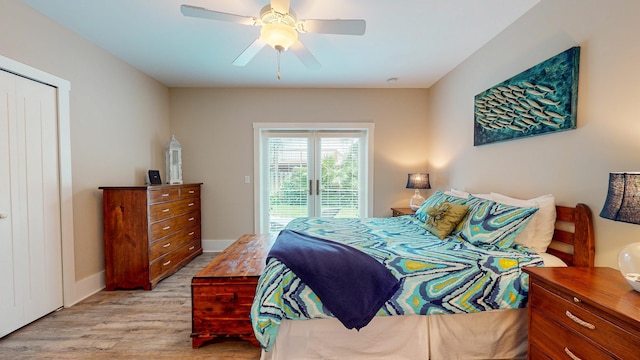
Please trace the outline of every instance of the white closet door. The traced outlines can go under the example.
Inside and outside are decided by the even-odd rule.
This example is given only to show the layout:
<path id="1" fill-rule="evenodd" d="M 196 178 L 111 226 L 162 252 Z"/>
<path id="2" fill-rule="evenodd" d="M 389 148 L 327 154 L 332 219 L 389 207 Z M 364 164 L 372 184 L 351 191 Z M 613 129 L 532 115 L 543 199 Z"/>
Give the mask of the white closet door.
<path id="1" fill-rule="evenodd" d="M 58 162 L 56 89 L 0 70 L 0 180 L 0 249 L 0 299 L 2 303 L 0 310 L 0 336 L 5 335 L 59 308 L 63 305 L 60 205 Z"/>

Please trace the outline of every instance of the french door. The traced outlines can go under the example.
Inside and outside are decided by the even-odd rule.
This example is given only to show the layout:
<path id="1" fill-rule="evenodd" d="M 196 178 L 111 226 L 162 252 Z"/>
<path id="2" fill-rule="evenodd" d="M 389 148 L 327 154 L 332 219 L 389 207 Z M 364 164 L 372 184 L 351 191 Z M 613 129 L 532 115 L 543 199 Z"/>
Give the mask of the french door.
<path id="1" fill-rule="evenodd" d="M 313 129 L 263 129 L 260 134 L 260 148 L 257 183 L 262 183 L 258 187 L 259 199 L 257 209 L 258 228 L 261 233 L 274 233 L 280 231 L 295 217 L 364 217 L 369 215 L 370 198 L 368 194 L 371 187 L 370 181 L 369 144 L 370 131 L 361 129 L 341 129 L 315 128 Z"/>

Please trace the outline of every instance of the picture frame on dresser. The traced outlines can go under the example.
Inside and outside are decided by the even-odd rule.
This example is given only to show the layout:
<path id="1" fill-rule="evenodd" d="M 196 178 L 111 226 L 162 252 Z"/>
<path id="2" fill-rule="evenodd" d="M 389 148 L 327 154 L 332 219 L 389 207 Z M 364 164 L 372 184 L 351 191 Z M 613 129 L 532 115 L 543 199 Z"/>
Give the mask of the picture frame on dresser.
<path id="1" fill-rule="evenodd" d="M 202 182 L 176 185 L 112 186 L 99 187 L 103 192 L 103 212 L 105 267 L 105 290 L 141 288 L 145 290 L 151 290 L 162 280 L 171 275 L 202 253 L 201 236 L 201 218 L 200 191 Z"/>

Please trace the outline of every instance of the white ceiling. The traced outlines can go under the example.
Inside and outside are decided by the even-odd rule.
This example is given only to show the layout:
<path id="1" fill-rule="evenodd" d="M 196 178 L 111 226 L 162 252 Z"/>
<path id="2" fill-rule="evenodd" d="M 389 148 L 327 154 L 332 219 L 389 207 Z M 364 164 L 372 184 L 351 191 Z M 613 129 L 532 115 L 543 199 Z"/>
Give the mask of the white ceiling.
<path id="1" fill-rule="evenodd" d="M 266 45 L 246 67 L 233 67 L 232 62 L 259 34 L 260 28 L 232 23 L 185 17 L 180 13 L 180 4 L 187 4 L 223 12 L 257 17 L 267 0 L 21 0 L 30 6 L 150 76 L 171 87 L 377 87 L 428 88 L 534 6 L 541 0 L 372 0 L 291 0 L 291 7 L 297 14 L 298 19 L 366 19 L 366 34 L 361 36 L 302 33 L 298 38 L 323 66 L 318 70 L 309 70 L 289 51 L 281 57 L 282 79 L 277 79 L 276 51 Z M 398 81 L 386 81 L 395 77 Z"/>

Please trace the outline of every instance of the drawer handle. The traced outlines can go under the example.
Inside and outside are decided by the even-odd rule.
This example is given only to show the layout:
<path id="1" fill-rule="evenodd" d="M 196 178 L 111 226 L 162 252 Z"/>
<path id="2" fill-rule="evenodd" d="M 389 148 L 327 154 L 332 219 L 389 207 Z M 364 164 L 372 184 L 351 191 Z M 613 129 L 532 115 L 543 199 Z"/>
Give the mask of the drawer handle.
<path id="1" fill-rule="evenodd" d="M 189 190 L 189 194 L 193 194 L 196 192 L 193 190 Z"/>
<path id="2" fill-rule="evenodd" d="M 192 217 L 191 217 L 187 220 L 190 221 L 192 221 L 196 218 Z"/>
<path id="3" fill-rule="evenodd" d="M 166 243 L 168 244 L 163 245 L 163 248 L 166 248 L 171 246 L 171 243 Z"/>
<path id="4" fill-rule="evenodd" d="M 161 265 L 165 266 L 169 265 L 171 262 L 171 260 L 169 260 L 164 263 Z"/>
<path id="5" fill-rule="evenodd" d="M 161 197 L 167 197 L 171 194 L 167 193 L 165 193 L 161 195 L 163 196 Z"/>
<path id="6" fill-rule="evenodd" d="M 579 298 L 575 297 L 574 296 L 573 301 L 576 303 L 580 303 L 582 302 Z"/>
<path id="7" fill-rule="evenodd" d="M 188 206 L 190 207 L 196 205 L 193 203 L 189 203 Z"/>
<path id="8" fill-rule="evenodd" d="M 171 210 L 169 209 L 163 209 L 162 212 L 165 213 L 169 212 Z"/>
<path id="9" fill-rule="evenodd" d="M 577 356 L 570 351 L 567 347 L 564 347 L 564 352 L 573 360 L 583 360 Z"/>
<path id="10" fill-rule="evenodd" d="M 196 246 L 191 246 L 188 250 L 190 251 L 194 249 L 195 247 Z"/>
<path id="11" fill-rule="evenodd" d="M 589 329 L 593 330 L 595 329 L 595 325 L 592 324 L 581 319 L 574 315 L 569 311 L 567 310 L 565 313 L 565 315 L 575 322 L 584 327 Z"/>
<path id="12" fill-rule="evenodd" d="M 194 233 L 193 231 L 188 234 L 190 236 L 194 235 L 195 231 Z"/>
<path id="13" fill-rule="evenodd" d="M 162 228 L 162 230 L 166 230 L 165 231 L 170 229 L 172 227 L 168 226 L 166 226 Z"/>

